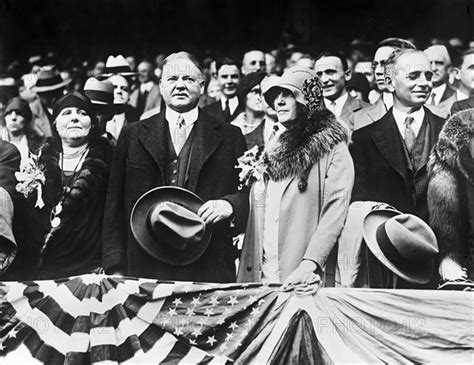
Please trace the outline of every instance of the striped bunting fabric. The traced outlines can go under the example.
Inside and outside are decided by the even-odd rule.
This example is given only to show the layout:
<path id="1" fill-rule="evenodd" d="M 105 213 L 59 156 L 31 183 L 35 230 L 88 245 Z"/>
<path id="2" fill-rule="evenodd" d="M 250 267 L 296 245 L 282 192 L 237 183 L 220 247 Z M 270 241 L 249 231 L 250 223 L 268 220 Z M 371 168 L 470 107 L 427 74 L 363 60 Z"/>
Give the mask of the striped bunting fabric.
<path id="1" fill-rule="evenodd" d="M 0 363 L 11 364 L 28 363 L 59 364 L 174 363 L 191 364 L 200 363 L 221 364 L 244 361 L 252 357 L 269 334 L 286 301 L 279 299 L 278 285 L 244 284 L 210 284 L 179 282 L 161 282 L 153 280 L 90 274 L 56 281 L 8 282 L 0 283 L 1 307 L 0 332 Z"/>

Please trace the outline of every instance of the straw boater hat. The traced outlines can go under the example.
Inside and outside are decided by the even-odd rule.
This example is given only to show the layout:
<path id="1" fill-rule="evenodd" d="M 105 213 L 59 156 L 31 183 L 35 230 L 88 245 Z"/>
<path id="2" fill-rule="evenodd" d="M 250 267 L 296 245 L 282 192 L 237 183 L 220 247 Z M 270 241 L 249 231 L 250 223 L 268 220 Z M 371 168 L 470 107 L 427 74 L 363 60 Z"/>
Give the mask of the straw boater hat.
<path id="1" fill-rule="evenodd" d="M 412 283 L 425 284 L 431 279 L 434 269 L 434 259 L 438 252 L 438 247 L 435 235 L 431 228 L 421 219 L 411 214 L 406 214 L 390 209 L 375 209 L 367 214 L 363 222 L 363 237 L 368 247 L 380 262 L 398 276 Z"/>
<path id="2" fill-rule="evenodd" d="M 87 97 L 91 100 L 92 104 L 99 105 L 108 105 L 113 104 L 114 96 L 114 87 L 112 83 L 108 80 L 100 81 L 93 77 L 90 77 L 86 82 L 84 86 L 84 92 Z"/>
<path id="3" fill-rule="evenodd" d="M 132 72 L 131 68 L 129 64 L 122 55 L 115 56 L 109 56 L 106 62 L 103 72 L 99 77 L 109 77 L 116 74 L 126 77 L 129 76 L 133 76 L 137 74 L 136 72 Z"/>
<path id="4" fill-rule="evenodd" d="M 192 192 L 182 188 L 166 186 L 155 188 L 147 192 L 139 198 L 132 210 L 130 222 L 132 234 L 146 252 L 158 260 L 173 265 L 186 265 L 195 261 L 207 250 L 212 234 L 212 229 L 196 214 L 204 201 Z"/>
<path id="5" fill-rule="evenodd" d="M 53 91 L 64 87 L 69 84 L 73 80 L 69 79 L 64 80 L 61 76 L 57 68 L 54 67 L 50 68 L 44 68 L 39 72 L 37 80 L 35 85 L 30 89 L 34 92 L 39 93 Z"/>

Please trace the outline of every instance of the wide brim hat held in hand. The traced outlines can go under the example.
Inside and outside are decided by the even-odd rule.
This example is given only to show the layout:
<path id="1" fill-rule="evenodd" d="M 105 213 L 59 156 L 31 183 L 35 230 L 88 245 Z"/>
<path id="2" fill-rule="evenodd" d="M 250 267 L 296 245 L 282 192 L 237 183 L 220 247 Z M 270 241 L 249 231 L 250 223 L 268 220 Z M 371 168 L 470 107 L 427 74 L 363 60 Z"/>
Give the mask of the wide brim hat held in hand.
<path id="1" fill-rule="evenodd" d="M 133 236 L 145 251 L 159 261 L 174 265 L 187 265 L 197 260 L 207 250 L 212 234 L 212 229 L 201 218 L 197 213 L 204 201 L 192 192 L 182 188 L 165 186 L 152 189 L 141 196 L 135 204 L 131 214 L 130 223 Z"/>

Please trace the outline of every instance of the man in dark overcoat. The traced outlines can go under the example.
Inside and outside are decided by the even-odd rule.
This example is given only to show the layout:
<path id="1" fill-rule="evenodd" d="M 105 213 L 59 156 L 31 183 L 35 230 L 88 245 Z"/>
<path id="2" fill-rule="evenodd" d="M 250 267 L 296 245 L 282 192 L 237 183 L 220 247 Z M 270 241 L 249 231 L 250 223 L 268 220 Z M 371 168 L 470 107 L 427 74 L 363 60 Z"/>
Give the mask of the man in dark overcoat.
<path id="1" fill-rule="evenodd" d="M 355 181 L 351 201 L 376 201 L 388 203 L 402 212 L 414 214 L 428 222 L 427 195 L 428 178 L 427 173 L 427 164 L 430 153 L 437 140 L 444 121 L 423 106 L 430 94 L 432 73 L 428 59 L 422 51 L 407 49 L 394 51 L 388 59 L 385 67 L 386 81 L 394 100 L 394 105 L 381 119 L 354 132 L 350 151 L 355 165 Z"/>
<path id="2" fill-rule="evenodd" d="M 104 222 L 103 266 L 109 274 L 119 273 L 133 276 L 169 280 L 217 282 L 235 282 L 235 254 L 232 244 L 232 236 L 244 230 L 248 213 L 248 191 L 238 189 L 239 182 L 237 160 L 246 150 L 245 140 L 239 128 L 214 119 L 198 108 L 198 101 L 204 90 L 204 79 L 198 60 L 184 51 L 168 56 L 164 63 L 160 89 L 167 108 L 159 114 L 134 124 L 126 126 L 119 137 L 111 170 Z M 213 228 L 212 240 L 202 256 L 191 264 L 178 266 L 160 261 L 147 254 L 132 235 L 129 222 L 132 208 L 141 195 L 151 189 L 160 186 L 176 186 L 185 188 L 197 194 L 206 202 L 198 212 L 203 220 Z"/>

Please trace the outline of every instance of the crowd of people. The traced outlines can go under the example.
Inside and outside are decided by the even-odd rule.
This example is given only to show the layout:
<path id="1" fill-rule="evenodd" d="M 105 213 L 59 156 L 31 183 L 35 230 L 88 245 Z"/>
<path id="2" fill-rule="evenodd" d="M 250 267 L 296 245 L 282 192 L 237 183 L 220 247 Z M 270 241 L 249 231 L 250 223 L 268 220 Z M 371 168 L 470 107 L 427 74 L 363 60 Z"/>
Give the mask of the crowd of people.
<path id="1" fill-rule="evenodd" d="M 454 39 L 449 42 L 434 40 L 425 47 L 417 47 L 411 40 L 388 38 L 371 47 L 369 42 L 354 41 L 349 52 L 329 49 L 314 55 L 292 48 L 267 52 L 249 49 L 240 60 L 227 56 L 208 57 L 202 62 L 188 52 L 178 52 L 137 63 L 134 56 L 112 55 L 86 69 L 63 67 L 54 55 L 13 63 L 1 80 L 0 173 L 0 280 L 52 279 L 94 272 L 169 280 L 212 282 L 278 282 L 300 294 L 315 293 L 320 285 L 333 286 L 403 288 L 473 288 L 474 208 L 474 50 Z"/>

